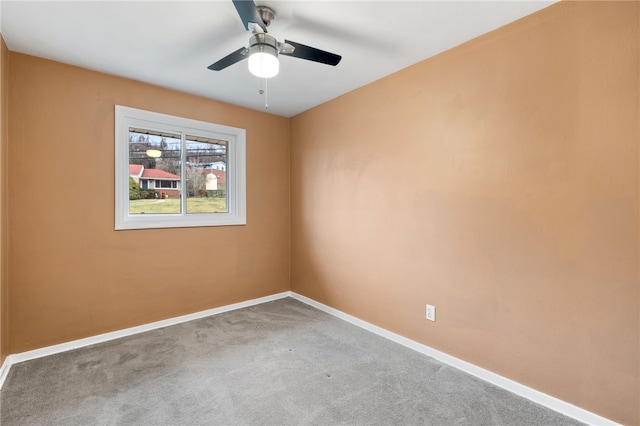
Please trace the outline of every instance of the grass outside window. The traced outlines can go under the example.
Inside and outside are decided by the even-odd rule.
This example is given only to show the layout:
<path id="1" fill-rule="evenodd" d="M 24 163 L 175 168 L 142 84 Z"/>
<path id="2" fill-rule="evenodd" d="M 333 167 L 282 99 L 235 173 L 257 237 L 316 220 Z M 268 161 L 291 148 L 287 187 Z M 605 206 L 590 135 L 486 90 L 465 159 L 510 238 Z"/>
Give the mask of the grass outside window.
<path id="1" fill-rule="evenodd" d="M 170 214 L 180 211 L 180 198 L 169 198 L 167 199 L 155 199 L 129 200 L 129 209 L 132 213 L 141 214 Z M 187 198 L 187 208 L 190 213 L 222 213 L 226 212 L 226 198 Z"/>

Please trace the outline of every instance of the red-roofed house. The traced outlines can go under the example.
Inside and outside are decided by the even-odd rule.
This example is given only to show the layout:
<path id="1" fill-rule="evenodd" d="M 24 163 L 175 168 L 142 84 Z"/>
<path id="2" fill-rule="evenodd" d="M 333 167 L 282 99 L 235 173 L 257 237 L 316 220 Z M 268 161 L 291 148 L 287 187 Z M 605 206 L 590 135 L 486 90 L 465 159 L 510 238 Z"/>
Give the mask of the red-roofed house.
<path id="1" fill-rule="evenodd" d="M 129 174 L 138 184 L 141 189 L 154 189 L 158 197 L 162 197 L 163 194 L 169 197 L 180 197 L 181 183 L 180 176 L 158 169 L 148 169 L 141 165 L 129 164 Z"/>

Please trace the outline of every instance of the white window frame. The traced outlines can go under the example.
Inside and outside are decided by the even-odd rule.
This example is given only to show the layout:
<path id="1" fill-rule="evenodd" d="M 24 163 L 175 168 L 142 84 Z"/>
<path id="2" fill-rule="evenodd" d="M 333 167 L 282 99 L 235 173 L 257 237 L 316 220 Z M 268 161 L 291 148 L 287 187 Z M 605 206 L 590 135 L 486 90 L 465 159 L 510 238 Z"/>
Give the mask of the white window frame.
<path id="1" fill-rule="evenodd" d="M 116 105 L 115 110 L 115 230 L 211 226 L 246 225 L 246 130 L 217 124 Z M 227 198 L 227 213 L 195 213 L 189 214 L 184 211 L 179 214 L 137 214 L 133 215 L 129 214 L 129 131 L 131 127 L 152 130 L 182 133 L 227 141 L 227 168 L 226 172 Z M 186 205 L 186 185 L 182 185 L 181 193 L 182 205 Z M 182 177 L 184 183 L 185 173 L 183 166 Z"/>

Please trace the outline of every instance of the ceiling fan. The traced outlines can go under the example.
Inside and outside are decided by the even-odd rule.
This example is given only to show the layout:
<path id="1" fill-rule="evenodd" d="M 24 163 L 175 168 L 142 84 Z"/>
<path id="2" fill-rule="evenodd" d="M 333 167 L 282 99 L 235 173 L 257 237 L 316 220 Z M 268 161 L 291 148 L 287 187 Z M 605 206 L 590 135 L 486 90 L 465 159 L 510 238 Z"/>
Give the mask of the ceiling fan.
<path id="1" fill-rule="evenodd" d="M 312 61 L 334 66 L 340 62 L 342 56 L 288 40 L 283 43 L 267 33 L 267 28 L 275 17 L 275 11 L 267 6 L 256 6 L 253 0 L 232 0 L 235 7 L 246 29 L 252 33 L 249 39 L 249 47 L 242 47 L 209 66 L 208 69 L 219 71 L 245 59 L 249 59 L 248 63 L 250 72 L 260 78 L 270 78 L 276 76 L 279 70 L 278 54 Z"/>

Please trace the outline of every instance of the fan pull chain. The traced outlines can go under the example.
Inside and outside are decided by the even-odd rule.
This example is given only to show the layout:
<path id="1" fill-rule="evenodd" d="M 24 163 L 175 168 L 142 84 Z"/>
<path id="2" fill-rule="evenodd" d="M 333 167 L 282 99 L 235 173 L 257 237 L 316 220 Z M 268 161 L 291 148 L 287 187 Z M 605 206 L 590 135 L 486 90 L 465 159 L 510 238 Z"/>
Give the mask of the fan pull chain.
<path id="1" fill-rule="evenodd" d="M 268 79 L 265 78 L 261 79 L 260 89 L 258 91 L 259 94 L 262 95 L 264 94 L 265 98 L 265 110 L 268 110 L 268 91 L 267 80 Z"/>
<path id="2" fill-rule="evenodd" d="M 265 91 L 265 110 L 268 110 L 268 83 L 266 78 L 264 79 Z"/>

